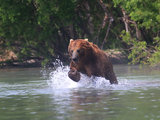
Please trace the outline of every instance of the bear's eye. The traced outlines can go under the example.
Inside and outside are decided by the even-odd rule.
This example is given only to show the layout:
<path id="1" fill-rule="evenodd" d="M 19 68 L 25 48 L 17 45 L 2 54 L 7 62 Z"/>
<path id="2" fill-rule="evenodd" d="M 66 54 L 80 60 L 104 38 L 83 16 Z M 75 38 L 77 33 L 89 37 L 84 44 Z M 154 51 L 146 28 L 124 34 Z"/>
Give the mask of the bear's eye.
<path id="1" fill-rule="evenodd" d="M 80 49 L 78 49 L 77 52 L 80 53 Z"/>

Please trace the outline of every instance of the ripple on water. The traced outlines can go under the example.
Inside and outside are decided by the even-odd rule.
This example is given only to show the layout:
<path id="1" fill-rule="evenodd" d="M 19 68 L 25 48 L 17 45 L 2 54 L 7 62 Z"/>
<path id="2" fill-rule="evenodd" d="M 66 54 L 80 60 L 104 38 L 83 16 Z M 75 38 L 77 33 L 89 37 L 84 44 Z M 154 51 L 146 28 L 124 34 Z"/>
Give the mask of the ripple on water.
<path id="1" fill-rule="evenodd" d="M 104 88 L 107 90 L 134 90 L 138 88 L 146 89 L 147 88 L 148 90 L 148 87 L 158 87 L 160 86 L 160 82 L 158 79 L 154 80 L 148 80 L 147 75 L 146 77 L 147 79 L 145 80 L 145 76 L 140 76 L 122 77 L 117 77 L 119 84 L 117 85 L 110 85 L 109 81 L 104 79 L 105 78 L 99 77 L 92 77 L 90 78 L 83 74 L 81 74 L 81 79 L 79 82 L 75 82 L 71 80 L 68 76 L 69 67 L 67 66 L 62 66 L 60 67 L 59 67 L 55 70 L 49 73 L 49 77 L 47 81 L 48 85 L 53 89 L 58 89 L 75 88 L 79 88 L 83 87 L 88 88 L 93 88 L 104 89 Z M 139 92 L 137 89 L 135 92 Z"/>

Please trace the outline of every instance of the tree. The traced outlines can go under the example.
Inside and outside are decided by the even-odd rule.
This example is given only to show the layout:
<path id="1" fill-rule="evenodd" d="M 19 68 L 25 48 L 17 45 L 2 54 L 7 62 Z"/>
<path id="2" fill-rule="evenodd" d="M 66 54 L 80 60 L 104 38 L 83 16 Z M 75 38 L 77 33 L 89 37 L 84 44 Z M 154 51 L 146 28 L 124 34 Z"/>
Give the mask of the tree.
<path id="1" fill-rule="evenodd" d="M 59 58 L 62 60 L 66 60 L 66 53 L 68 44 L 70 39 L 84 38 L 88 38 L 90 42 L 96 43 L 100 48 L 100 46 L 104 49 L 112 49 L 116 48 L 129 49 L 129 58 L 135 61 L 134 63 L 147 63 L 152 62 L 159 61 L 159 54 L 160 50 L 159 46 L 160 42 L 159 37 L 160 31 L 160 20 L 159 9 L 160 7 L 159 0 L 154 0 L 151 2 L 148 0 L 103 0 L 53 0 L 46 1 L 44 0 L 0 0 L 0 47 L 4 49 L 8 49 L 14 51 L 18 56 L 20 60 L 35 58 L 41 59 L 45 61 L 44 63 Z M 134 51 L 139 50 L 139 53 Z"/>
<path id="2" fill-rule="evenodd" d="M 129 45 L 130 45 L 131 50 L 129 56 L 130 59 L 132 59 L 132 63 L 145 63 L 143 64 L 159 63 L 160 58 L 159 56 L 160 50 L 159 46 L 160 40 L 159 38 L 160 34 L 160 4 L 159 0 L 153 0 L 152 2 L 149 0 L 114 0 L 115 7 L 116 6 L 120 8 L 123 14 L 123 21 L 125 25 L 125 27 L 126 33 L 123 32 L 122 37 L 125 42 Z"/>

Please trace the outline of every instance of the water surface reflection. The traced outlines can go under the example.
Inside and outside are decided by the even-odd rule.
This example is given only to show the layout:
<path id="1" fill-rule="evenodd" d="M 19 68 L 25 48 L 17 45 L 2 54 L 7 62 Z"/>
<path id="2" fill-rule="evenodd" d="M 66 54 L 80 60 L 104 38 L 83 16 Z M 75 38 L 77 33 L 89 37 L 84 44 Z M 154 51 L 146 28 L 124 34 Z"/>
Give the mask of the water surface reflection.
<path id="1" fill-rule="evenodd" d="M 62 120 L 66 119 L 73 120 L 126 120 L 159 120 L 160 118 L 160 76 L 160 71 L 156 70 L 151 70 L 144 66 L 141 70 L 138 66 L 128 66 L 124 65 L 122 66 L 115 66 L 115 71 L 119 81 L 119 85 L 110 85 L 108 80 L 107 82 L 104 78 L 89 78 L 82 74 L 82 79 L 79 83 L 75 83 L 67 77 L 68 67 L 61 66 L 55 70 L 43 70 L 38 68 L 26 69 L 10 69 L 0 70 L 0 120 L 23 120 L 27 120 L 31 119 L 36 120 Z"/>

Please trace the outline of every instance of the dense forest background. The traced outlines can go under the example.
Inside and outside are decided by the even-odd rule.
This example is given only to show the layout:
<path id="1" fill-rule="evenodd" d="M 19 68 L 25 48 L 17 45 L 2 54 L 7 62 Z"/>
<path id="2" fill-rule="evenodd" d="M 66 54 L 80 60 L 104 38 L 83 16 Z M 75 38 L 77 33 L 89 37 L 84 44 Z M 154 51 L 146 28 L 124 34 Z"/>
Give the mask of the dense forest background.
<path id="1" fill-rule="evenodd" d="M 0 54 L 4 54 L 6 50 L 10 50 L 17 54 L 19 60 L 34 59 L 42 59 L 44 64 L 57 58 L 64 60 L 67 53 L 67 49 L 70 39 L 84 38 L 88 38 L 92 42 L 96 44 L 103 49 L 118 49 L 124 51 L 133 64 L 141 63 L 144 64 L 158 64 L 160 60 L 160 0 L 47 0 L 0 0 Z"/>

